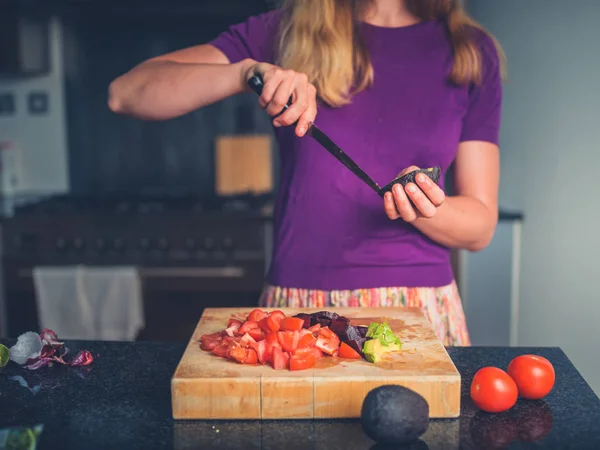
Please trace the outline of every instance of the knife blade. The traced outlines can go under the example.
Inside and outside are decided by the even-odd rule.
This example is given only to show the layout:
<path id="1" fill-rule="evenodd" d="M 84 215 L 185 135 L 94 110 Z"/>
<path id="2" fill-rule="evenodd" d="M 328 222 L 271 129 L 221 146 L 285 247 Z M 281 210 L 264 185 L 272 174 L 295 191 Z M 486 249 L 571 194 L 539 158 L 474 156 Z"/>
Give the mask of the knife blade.
<path id="1" fill-rule="evenodd" d="M 311 124 L 307 133 L 313 138 L 332 155 L 361 180 L 379 194 L 382 188 L 363 170 L 336 144 L 319 128 L 314 123 Z M 249 86 L 260 96 L 262 92 L 264 85 L 262 78 L 258 75 L 255 75 L 248 80 Z M 292 101 L 291 96 L 284 108 L 278 115 L 288 109 Z"/>

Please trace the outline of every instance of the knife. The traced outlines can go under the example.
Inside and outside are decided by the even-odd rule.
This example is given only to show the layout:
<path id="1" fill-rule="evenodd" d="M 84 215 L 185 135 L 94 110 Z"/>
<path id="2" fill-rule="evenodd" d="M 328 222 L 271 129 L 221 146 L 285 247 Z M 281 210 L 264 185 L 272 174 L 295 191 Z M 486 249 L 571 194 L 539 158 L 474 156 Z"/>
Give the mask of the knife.
<path id="1" fill-rule="evenodd" d="M 363 170 L 336 144 L 319 128 L 314 123 L 311 124 L 307 133 L 313 138 L 332 155 L 361 180 L 374 190 L 377 194 L 383 197 L 386 192 L 391 191 L 393 185 L 400 183 L 403 187 L 409 182 L 413 182 L 417 173 L 421 172 L 427 174 L 437 184 L 440 174 L 440 167 L 435 167 L 417 170 L 396 178 L 382 188 Z M 250 88 L 260 96 L 263 90 L 264 84 L 261 76 L 257 74 L 251 77 L 248 81 Z M 288 109 L 292 102 L 291 96 L 283 109 L 278 115 L 281 115 L 284 111 Z"/>

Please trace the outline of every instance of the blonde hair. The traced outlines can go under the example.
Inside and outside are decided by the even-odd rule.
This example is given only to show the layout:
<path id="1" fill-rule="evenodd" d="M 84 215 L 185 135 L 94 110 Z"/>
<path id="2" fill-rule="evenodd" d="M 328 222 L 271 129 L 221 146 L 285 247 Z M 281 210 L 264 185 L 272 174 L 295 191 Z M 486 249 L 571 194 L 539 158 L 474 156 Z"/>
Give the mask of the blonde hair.
<path id="1" fill-rule="evenodd" d="M 369 55 L 358 29 L 359 17 L 367 0 L 284 0 L 281 6 L 283 12 L 280 33 L 277 62 L 282 67 L 305 73 L 317 89 L 319 98 L 330 106 L 337 107 L 350 103 L 352 95 L 365 89 L 373 83 L 374 74 Z M 472 38 L 471 32 L 473 28 L 483 31 L 493 40 L 501 61 L 501 70 L 504 71 L 504 55 L 498 42 L 467 14 L 457 0 L 405 0 L 407 9 L 420 20 L 442 19 L 446 21 L 455 59 L 449 79 L 458 84 L 477 83 L 481 80 L 482 66 L 482 56 L 477 44 Z"/>

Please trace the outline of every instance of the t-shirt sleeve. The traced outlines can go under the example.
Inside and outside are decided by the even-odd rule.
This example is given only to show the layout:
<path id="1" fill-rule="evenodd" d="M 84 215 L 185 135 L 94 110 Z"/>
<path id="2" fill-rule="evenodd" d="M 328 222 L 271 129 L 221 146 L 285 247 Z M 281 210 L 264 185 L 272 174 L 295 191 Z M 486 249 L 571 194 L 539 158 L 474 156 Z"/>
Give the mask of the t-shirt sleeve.
<path id="1" fill-rule="evenodd" d="M 473 83 L 469 90 L 468 108 L 462 124 L 461 142 L 474 140 L 490 142 L 498 146 L 501 120 L 501 113 L 503 92 L 499 56 L 492 39 L 488 35 L 481 36 L 480 47 L 482 62 L 482 75 L 479 83 Z"/>
<path id="2" fill-rule="evenodd" d="M 249 17 L 246 21 L 233 25 L 213 39 L 207 43 L 212 45 L 224 53 L 232 64 L 247 58 L 253 59 L 259 62 L 264 62 L 273 63 L 277 42 L 276 40 L 278 32 L 280 20 L 280 11 L 276 9 L 259 15 Z"/>

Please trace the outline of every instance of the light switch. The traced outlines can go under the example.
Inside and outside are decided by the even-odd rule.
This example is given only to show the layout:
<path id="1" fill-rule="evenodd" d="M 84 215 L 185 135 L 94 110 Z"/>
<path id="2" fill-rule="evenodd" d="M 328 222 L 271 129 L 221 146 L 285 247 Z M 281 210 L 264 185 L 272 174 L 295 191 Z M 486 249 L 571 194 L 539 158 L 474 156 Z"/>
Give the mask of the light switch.
<path id="1" fill-rule="evenodd" d="M 31 92 L 28 97 L 28 109 L 30 114 L 44 114 L 48 112 L 49 107 L 48 102 L 49 104 L 48 96 L 47 92 L 40 91 L 38 92 Z"/>

